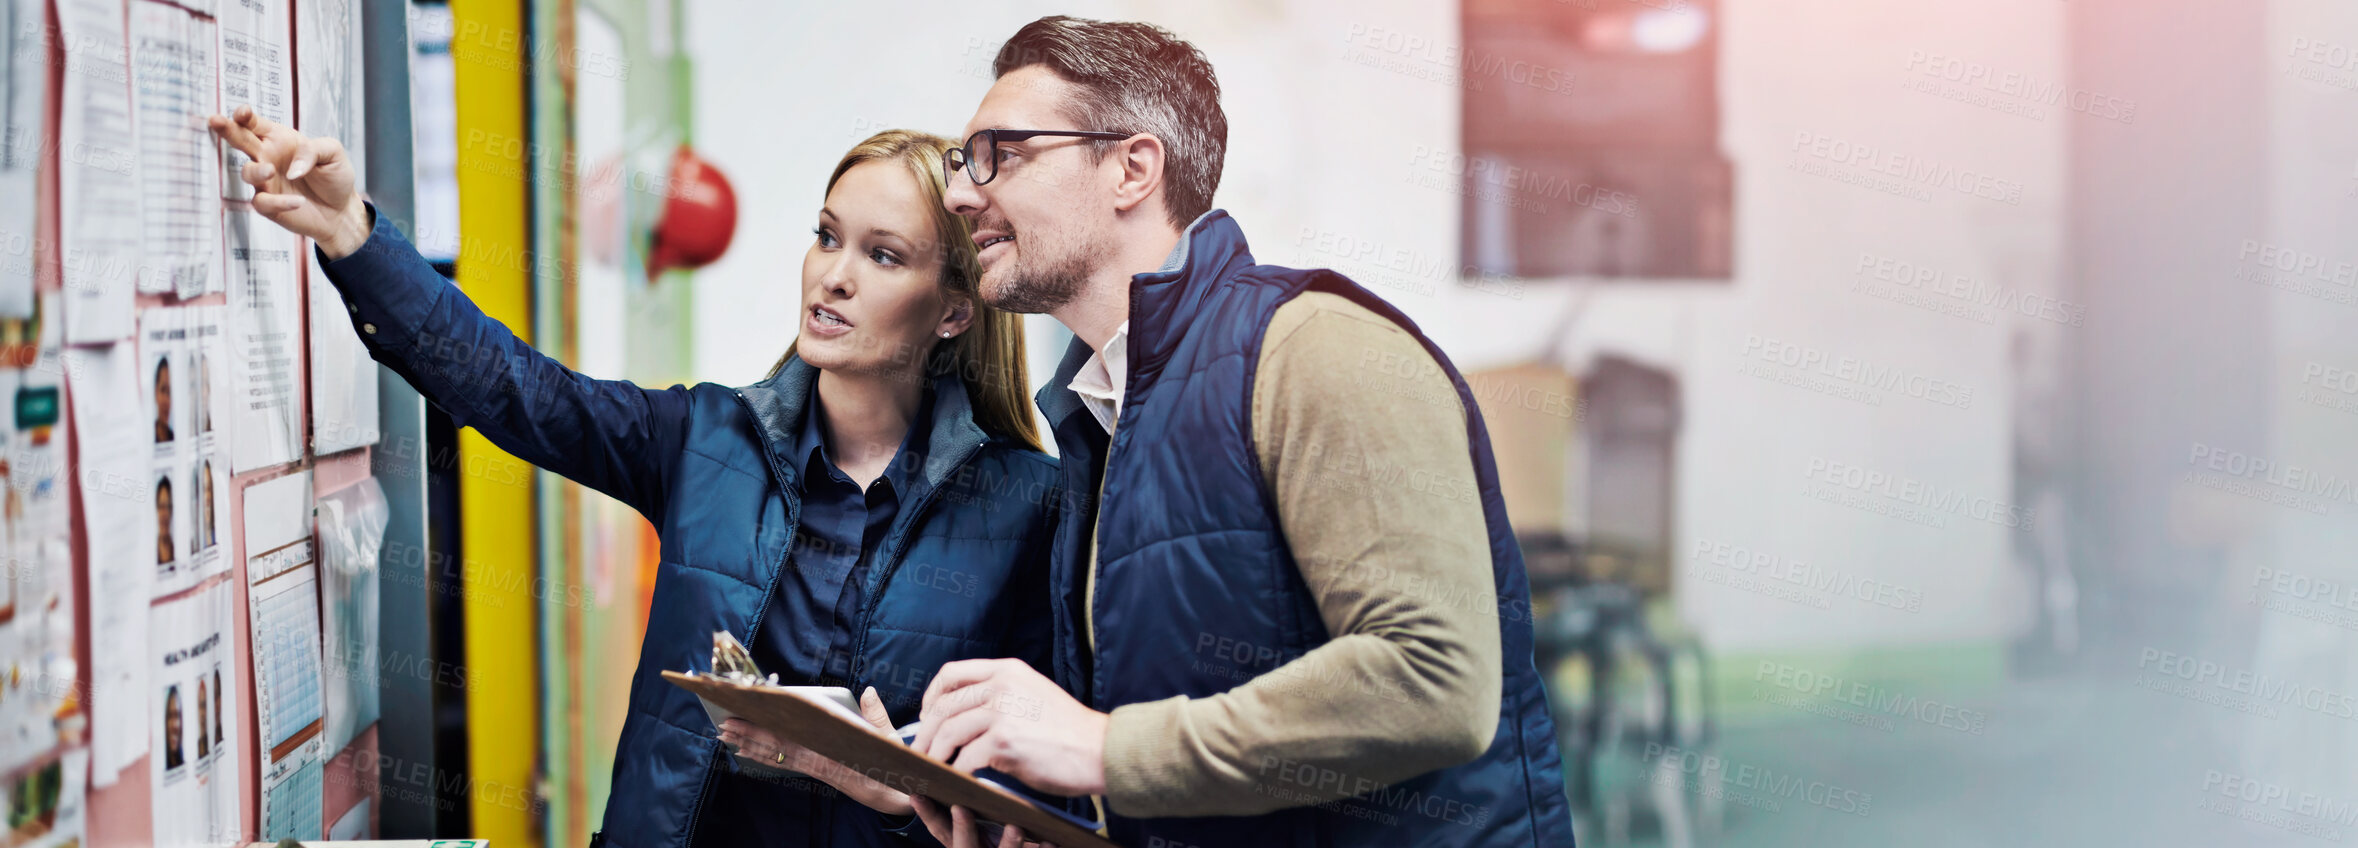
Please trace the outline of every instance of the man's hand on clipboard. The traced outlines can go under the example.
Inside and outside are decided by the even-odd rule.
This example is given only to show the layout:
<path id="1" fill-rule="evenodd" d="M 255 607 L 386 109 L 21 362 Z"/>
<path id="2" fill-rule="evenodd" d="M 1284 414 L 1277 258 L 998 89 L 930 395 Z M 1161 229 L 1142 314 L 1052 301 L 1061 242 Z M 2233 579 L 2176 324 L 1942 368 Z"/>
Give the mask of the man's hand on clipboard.
<path id="1" fill-rule="evenodd" d="M 1081 704 L 1027 663 L 1014 659 L 964 660 L 944 665 L 925 691 L 920 716 L 922 725 L 912 746 L 967 773 L 988 767 L 1038 790 L 1061 796 L 1101 795 L 1105 790 L 1103 751 L 1108 716 Z M 960 807 L 944 811 L 937 804 L 919 805 L 918 812 L 936 837 L 953 848 L 981 842 L 970 826 L 959 826 Z"/>
<path id="2" fill-rule="evenodd" d="M 1108 714 L 1087 708 L 1024 661 L 1011 659 L 963 660 L 943 665 L 924 693 L 920 715 L 922 725 L 913 747 L 966 773 L 989 767 L 1040 791 L 1067 797 L 1104 794 L 1105 788 L 1103 753 Z"/>
<path id="3" fill-rule="evenodd" d="M 740 718 L 730 718 L 722 723 L 718 738 L 732 748 L 741 759 L 764 768 L 797 772 L 826 783 L 865 806 L 888 815 L 907 816 L 915 814 L 909 796 L 797 744 L 782 740 Z M 888 736 L 893 732 L 890 717 L 875 689 L 870 686 L 860 698 L 862 716 Z"/>

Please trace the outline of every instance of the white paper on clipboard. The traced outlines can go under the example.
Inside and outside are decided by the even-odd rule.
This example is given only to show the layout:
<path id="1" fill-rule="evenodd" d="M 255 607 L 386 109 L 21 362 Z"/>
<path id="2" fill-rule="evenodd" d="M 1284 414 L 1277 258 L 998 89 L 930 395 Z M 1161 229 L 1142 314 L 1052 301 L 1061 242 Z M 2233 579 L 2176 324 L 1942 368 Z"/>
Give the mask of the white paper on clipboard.
<path id="1" fill-rule="evenodd" d="M 856 698 L 846 687 L 816 686 L 779 686 L 773 685 L 767 688 L 774 688 L 804 697 L 854 720 L 865 723 L 866 719 L 859 712 Z M 716 729 L 727 719 L 738 718 L 737 714 L 711 702 L 700 695 L 699 700 Z"/>

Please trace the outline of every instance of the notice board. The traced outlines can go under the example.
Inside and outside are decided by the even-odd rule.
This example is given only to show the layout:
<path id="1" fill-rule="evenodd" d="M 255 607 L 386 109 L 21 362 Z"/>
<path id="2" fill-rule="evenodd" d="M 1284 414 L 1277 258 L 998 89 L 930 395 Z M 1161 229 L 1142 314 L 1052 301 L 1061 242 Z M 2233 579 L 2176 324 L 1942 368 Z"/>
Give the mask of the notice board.
<path id="1" fill-rule="evenodd" d="M 0 129 L 0 478 L 0 544 L 9 564 L 0 586 L 0 795 L 8 813 L 0 844 L 221 845 L 282 838 L 365 838 L 377 833 L 377 682 L 391 663 L 377 652 L 376 574 L 386 506 L 369 469 L 377 434 L 377 377 L 306 243 L 254 214 L 237 169 L 244 161 L 205 131 L 204 118 L 242 105 L 315 135 L 335 136 L 364 158 L 358 0 L 0 0 L 7 73 Z"/>

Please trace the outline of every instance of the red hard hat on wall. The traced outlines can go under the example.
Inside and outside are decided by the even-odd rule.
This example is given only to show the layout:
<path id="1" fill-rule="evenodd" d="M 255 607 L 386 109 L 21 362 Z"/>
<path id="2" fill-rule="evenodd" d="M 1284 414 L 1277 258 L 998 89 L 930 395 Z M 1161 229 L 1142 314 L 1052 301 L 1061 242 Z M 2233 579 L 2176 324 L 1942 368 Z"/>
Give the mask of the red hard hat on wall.
<path id="1" fill-rule="evenodd" d="M 654 228 L 647 261 L 647 276 L 651 283 L 667 270 L 699 268 L 719 258 L 730 244 L 737 218 L 737 202 L 729 180 L 716 168 L 699 157 L 689 146 L 681 145 L 674 156 L 665 199 Z"/>

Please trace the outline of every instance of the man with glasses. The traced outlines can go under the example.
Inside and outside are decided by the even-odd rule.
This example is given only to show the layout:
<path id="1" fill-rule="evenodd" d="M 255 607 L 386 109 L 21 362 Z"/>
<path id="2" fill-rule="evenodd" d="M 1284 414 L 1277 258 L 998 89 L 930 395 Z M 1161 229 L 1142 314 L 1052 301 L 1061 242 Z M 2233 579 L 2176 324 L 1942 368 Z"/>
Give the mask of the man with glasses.
<path id="1" fill-rule="evenodd" d="M 1056 644 L 1052 679 L 1015 660 L 974 660 L 944 665 L 927 690 L 918 747 L 968 770 L 988 767 L 1048 793 L 1094 798 L 1114 839 L 1128 845 L 1572 845 L 1553 727 L 1533 663 L 1527 582 L 1502 503 L 1487 435 L 1463 378 L 1403 314 L 1338 274 L 1255 264 L 1236 221 L 1212 206 L 1227 142 L 1215 75 L 1199 50 L 1154 25 L 1048 17 L 1025 26 L 1003 46 L 963 147 L 946 155 L 949 207 L 973 221 L 986 301 L 1005 310 L 1053 314 L 1077 338 L 1038 401 L 1056 435 L 1067 488 L 1097 494 L 1063 517 L 1051 560 Z M 933 834 L 955 847 L 980 840 L 966 810 L 918 805 Z"/>

